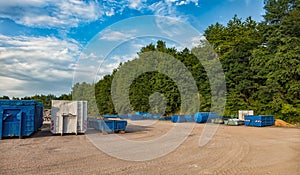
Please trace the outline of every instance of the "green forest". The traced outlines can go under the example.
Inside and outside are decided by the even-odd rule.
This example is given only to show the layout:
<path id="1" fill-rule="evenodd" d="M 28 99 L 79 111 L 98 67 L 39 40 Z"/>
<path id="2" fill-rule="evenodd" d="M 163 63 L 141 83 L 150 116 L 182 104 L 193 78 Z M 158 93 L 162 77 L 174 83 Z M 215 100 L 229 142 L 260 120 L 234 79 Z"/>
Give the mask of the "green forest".
<path id="1" fill-rule="evenodd" d="M 192 75 L 198 89 L 199 101 L 198 111 L 210 111 L 212 102 L 212 92 L 205 68 L 200 62 L 195 53 L 202 55 L 208 59 L 218 56 L 223 69 L 226 81 L 226 107 L 223 115 L 236 115 L 238 110 L 248 109 L 254 110 L 254 114 L 270 114 L 276 117 L 292 123 L 300 122 L 300 0 L 265 0 L 265 8 L 264 20 L 259 22 L 253 20 L 249 16 L 246 20 L 235 16 L 225 25 L 218 23 L 209 26 L 204 32 L 207 41 L 201 41 L 200 45 L 194 48 L 190 49 L 177 50 L 176 48 L 168 48 L 166 43 L 160 40 L 155 43 L 151 43 L 141 48 L 137 58 L 120 64 L 110 75 L 105 75 L 101 80 L 94 84 L 83 83 L 74 85 L 71 94 L 64 94 L 59 97 L 52 95 L 36 95 L 32 97 L 25 97 L 21 99 L 32 99 L 40 101 L 48 108 L 52 99 L 70 99 L 75 96 L 82 97 L 89 102 L 89 115 L 95 115 L 97 111 L 101 114 L 115 114 L 116 110 L 113 101 L 116 100 L 122 101 L 122 99 L 113 99 L 111 93 L 113 81 L 115 77 L 121 69 L 132 64 L 137 60 L 142 58 L 145 53 L 154 51 L 167 54 L 179 60 L 188 70 Z M 165 115 L 186 112 L 196 110 L 187 108 L 187 111 L 180 111 L 181 97 L 178 87 L 171 78 L 161 73 L 153 71 L 144 73 L 134 79 L 129 90 L 129 101 L 133 111 L 156 112 L 161 109 L 151 108 L 151 98 L 155 93 L 159 98 L 161 93 L 165 99 L 161 99 L 166 104 Z M 6 99 L 9 97 L 3 96 L 2 99 Z M 123 106 L 116 106 L 120 109 Z M 156 59 L 160 59 L 159 54 Z"/>

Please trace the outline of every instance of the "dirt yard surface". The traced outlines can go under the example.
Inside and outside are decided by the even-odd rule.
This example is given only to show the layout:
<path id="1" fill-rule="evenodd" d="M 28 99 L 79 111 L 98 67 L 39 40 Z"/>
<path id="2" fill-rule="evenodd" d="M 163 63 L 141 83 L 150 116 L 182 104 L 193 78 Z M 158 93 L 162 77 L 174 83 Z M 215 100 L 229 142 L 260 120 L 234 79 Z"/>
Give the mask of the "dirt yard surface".
<path id="1" fill-rule="evenodd" d="M 94 174 L 203 174 L 219 174 L 223 175 L 242 174 L 267 174 L 300 175 L 300 129 L 296 128 L 262 127 L 264 128 L 237 126 L 228 126 L 220 125 L 216 133 L 210 142 L 202 147 L 198 147 L 199 137 L 204 128 L 204 124 L 198 124 L 193 130 L 184 143 L 172 152 L 163 157 L 152 160 L 139 162 L 122 160 L 109 156 L 95 147 L 89 140 L 86 135 L 78 135 L 52 136 L 46 128 L 28 138 L 22 139 L 6 139 L 0 140 L 0 174 Z M 134 140 L 148 140 L 164 134 L 175 124 L 164 121 L 158 122 L 150 127 L 146 127 L 128 126 L 126 134 L 121 135 L 121 137 Z M 111 137 L 111 134 L 105 135 L 96 133 L 101 137 Z"/>

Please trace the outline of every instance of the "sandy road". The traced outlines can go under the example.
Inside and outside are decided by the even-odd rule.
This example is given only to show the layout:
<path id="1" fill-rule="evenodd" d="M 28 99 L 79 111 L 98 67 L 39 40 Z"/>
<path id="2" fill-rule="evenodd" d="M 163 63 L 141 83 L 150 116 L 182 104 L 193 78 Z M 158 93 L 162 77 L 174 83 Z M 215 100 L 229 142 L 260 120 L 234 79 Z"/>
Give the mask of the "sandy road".
<path id="1" fill-rule="evenodd" d="M 85 135 L 79 135 L 53 136 L 46 130 L 41 131 L 26 139 L 8 139 L 0 140 L 0 174 L 225 174 L 272 174 L 295 175 L 300 174 L 300 129 L 267 127 L 262 128 L 239 126 L 225 126 L 221 125 L 213 138 L 209 143 L 202 147 L 198 146 L 199 137 L 205 125 L 201 124 L 196 126 L 182 145 L 168 155 L 153 160 L 137 162 L 121 160 L 110 156 L 97 149 L 89 140 Z M 148 127 L 139 127 L 129 126 L 126 133 L 122 137 L 133 140 L 150 140 L 166 133 L 171 128 L 173 124 L 169 122 L 158 122 Z M 99 133 L 99 137 L 110 137 L 110 135 L 103 135 Z"/>

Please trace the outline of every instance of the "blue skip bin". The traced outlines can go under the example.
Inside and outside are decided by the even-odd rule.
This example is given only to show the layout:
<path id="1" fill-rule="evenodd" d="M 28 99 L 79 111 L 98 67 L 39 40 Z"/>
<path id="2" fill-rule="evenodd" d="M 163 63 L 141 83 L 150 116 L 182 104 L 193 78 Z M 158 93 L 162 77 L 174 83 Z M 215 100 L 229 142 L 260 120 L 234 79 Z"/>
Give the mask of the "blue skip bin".
<path id="1" fill-rule="evenodd" d="M 187 123 L 188 122 L 194 122 L 194 115 L 187 114 L 185 115 L 184 116 L 184 117 Z"/>
<path id="2" fill-rule="evenodd" d="M 126 130 L 127 122 L 126 120 L 104 120 L 100 119 L 88 118 L 88 126 L 95 129 L 100 131 L 103 132 L 115 132 L 124 131 Z"/>
<path id="3" fill-rule="evenodd" d="M 30 100 L 0 100 L 0 140 L 4 137 L 8 137 L 19 136 L 17 137 L 21 138 L 24 136 L 29 136 L 36 131 L 42 126 L 43 122 L 43 104 L 40 103 L 36 101 Z"/>
<path id="4" fill-rule="evenodd" d="M 115 121 L 115 126 L 114 131 L 118 131 L 117 132 L 121 131 L 125 131 L 126 130 L 127 122 L 126 120 L 115 120 L 114 123 Z"/>
<path id="5" fill-rule="evenodd" d="M 256 116 L 245 116 L 245 126 L 255 126 L 259 127 L 268 126 L 273 126 L 275 121 L 274 120 L 274 116 L 268 115 L 258 115 Z"/>
<path id="6" fill-rule="evenodd" d="M 216 113 L 212 112 L 197 112 L 194 116 L 194 121 L 198 123 L 205 123 L 207 122 L 209 118 L 218 118 L 218 115 Z"/>
<path id="7" fill-rule="evenodd" d="M 186 120 L 184 116 L 185 115 L 175 115 L 171 116 L 171 121 L 174 123 L 186 122 Z"/>
<path id="8" fill-rule="evenodd" d="M 105 119 L 110 118 L 119 118 L 119 116 L 117 115 L 103 115 L 104 120 Z"/>
<path id="9" fill-rule="evenodd" d="M 139 111 L 134 114 L 139 115 L 145 115 L 149 113 L 147 112 L 139 112 Z"/>
<path id="10" fill-rule="evenodd" d="M 146 114 L 147 118 L 147 119 L 152 120 L 158 120 L 160 117 L 161 116 L 163 115 L 161 114 Z"/>
<path id="11" fill-rule="evenodd" d="M 128 114 L 128 119 L 133 120 L 142 120 L 143 116 L 142 115 L 132 114 Z"/>
<path id="12" fill-rule="evenodd" d="M 118 114 L 119 118 L 122 119 L 128 119 L 128 115 L 126 114 Z"/>
<path id="13" fill-rule="evenodd" d="M 171 121 L 174 123 L 189 122 L 194 122 L 194 120 L 193 115 L 174 115 L 171 117 Z"/>
<path id="14" fill-rule="evenodd" d="M 160 116 L 159 120 L 163 121 L 167 121 L 173 119 L 169 116 Z"/>

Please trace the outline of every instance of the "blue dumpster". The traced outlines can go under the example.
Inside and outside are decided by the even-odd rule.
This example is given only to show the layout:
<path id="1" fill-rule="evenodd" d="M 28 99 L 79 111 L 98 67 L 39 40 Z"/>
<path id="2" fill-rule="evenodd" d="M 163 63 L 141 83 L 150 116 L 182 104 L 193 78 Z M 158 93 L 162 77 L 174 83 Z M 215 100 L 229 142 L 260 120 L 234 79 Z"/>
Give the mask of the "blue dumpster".
<path id="1" fill-rule="evenodd" d="M 148 114 L 150 113 L 146 114 L 147 119 L 154 120 L 156 120 L 160 118 L 161 115 L 162 117 L 162 114 Z"/>
<path id="2" fill-rule="evenodd" d="M 115 121 L 113 120 L 98 120 L 99 128 L 100 131 L 113 132 L 115 131 Z"/>
<path id="3" fill-rule="evenodd" d="M 128 115 L 126 114 L 118 114 L 119 118 L 124 119 L 128 119 Z"/>
<path id="4" fill-rule="evenodd" d="M 133 120 L 141 120 L 142 118 L 142 116 L 141 115 L 133 114 L 128 114 L 128 119 Z"/>
<path id="5" fill-rule="evenodd" d="M 103 114 L 103 118 L 119 118 L 119 116 L 117 115 L 109 115 L 105 114 L 104 116 Z"/>
<path id="6" fill-rule="evenodd" d="M 185 116 L 183 115 L 173 115 L 172 117 L 171 115 L 171 120 L 173 123 L 177 123 L 186 122 Z"/>
<path id="7" fill-rule="evenodd" d="M 189 114 L 186 114 L 182 115 L 174 115 L 171 117 L 171 121 L 174 123 L 187 122 L 195 122 L 194 120 L 194 116 Z"/>
<path id="8" fill-rule="evenodd" d="M 258 115 L 256 116 L 252 115 L 248 115 L 250 116 L 245 116 L 245 126 L 255 126 L 259 127 L 268 126 L 273 126 L 275 121 L 274 120 L 274 116 L 270 115 Z"/>
<path id="9" fill-rule="evenodd" d="M 149 113 L 147 112 L 139 112 L 139 111 L 134 114 L 139 115 L 145 115 Z"/>
<path id="10" fill-rule="evenodd" d="M 218 115 L 216 113 L 212 112 L 197 112 L 194 116 L 194 121 L 198 123 L 206 123 L 208 120 L 208 118 L 218 118 Z"/>
<path id="11" fill-rule="evenodd" d="M 114 119 L 109 120 L 103 119 L 105 120 L 100 119 L 88 118 L 88 126 L 95 129 L 100 131 L 103 132 L 103 131 L 108 132 L 115 132 L 124 131 L 126 130 L 127 122 L 126 120 L 112 120 Z"/>
<path id="12" fill-rule="evenodd" d="M 165 121 L 163 120 L 168 121 L 166 120 L 171 120 L 171 117 L 169 116 L 160 116 L 159 120 Z"/>
<path id="13" fill-rule="evenodd" d="M 127 122 L 126 120 L 115 120 L 115 126 L 114 131 L 118 132 L 119 131 L 125 131 L 126 130 Z"/>
<path id="14" fill-rule="evenodd" d="M 0 100 L 0 140 L 4 137 L 8 137 L 19 136 L 17 137 L 21 138 L 24 136 L 29 136 L 36 131 L 42 126 L 43 122 L 43 104 L 40 103 L 36 101 L 30 100 Z"/>
<path id="15" fill-rule="evenodd" d="M 194 122 L 194 115 L 186 114 L 185 113 L 184 117 L 187 123 L 188 122 Z"/>

